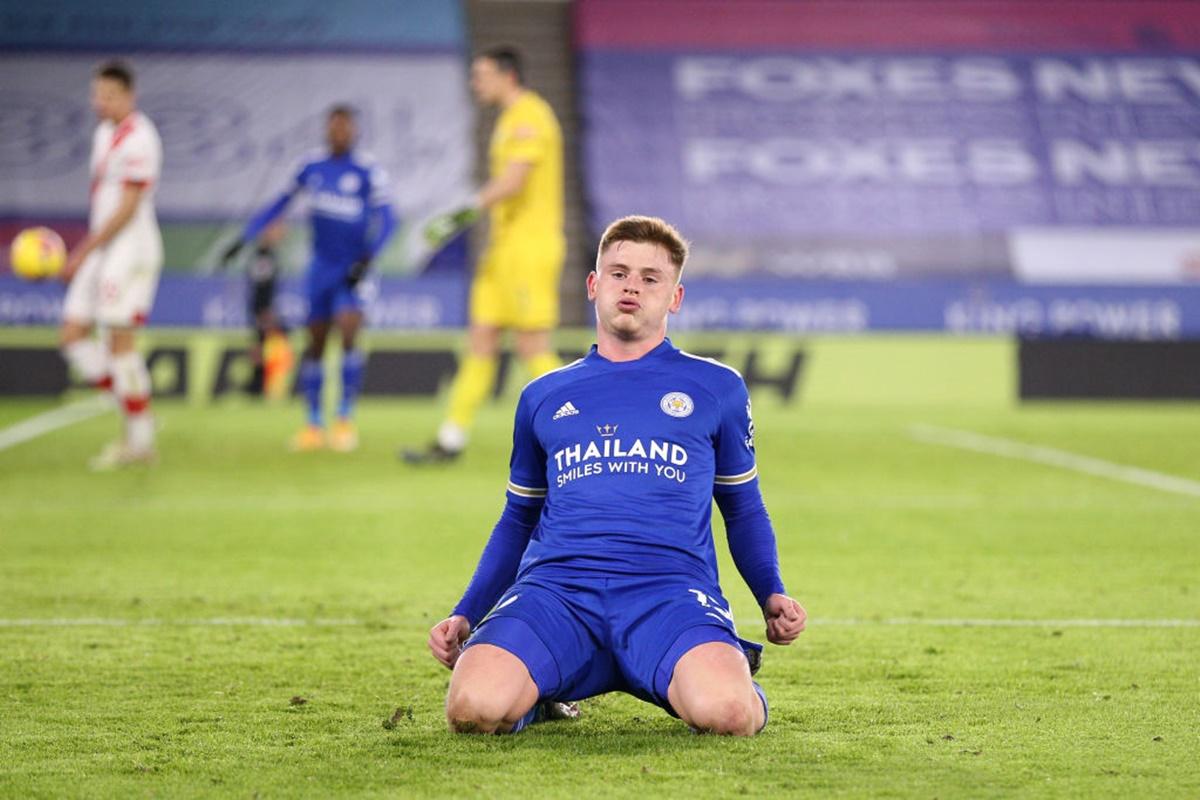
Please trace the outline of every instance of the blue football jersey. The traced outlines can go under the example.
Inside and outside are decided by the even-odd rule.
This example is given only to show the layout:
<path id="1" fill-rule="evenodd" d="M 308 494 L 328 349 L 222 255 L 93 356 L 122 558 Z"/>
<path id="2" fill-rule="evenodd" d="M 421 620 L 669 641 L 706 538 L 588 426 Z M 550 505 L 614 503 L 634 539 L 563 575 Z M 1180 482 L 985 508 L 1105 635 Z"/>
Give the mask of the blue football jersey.
<path id="1" fill-rule="evenodd" d="M 612 362 L 599 355 L 594 345 L 588 356 L 531 382 L 522 393 L 516 413 L 508 492 L 510 501 L 528 502 L 545 497 L 540 519 L 522 560 L 519 576 L 584 569 L 613 574 L 693 575 L 717 583 L 717 566 L 710 519 L 714 492 L 746 490 L 757 483 L 750 401 L 744 381 L 736 371 L 713 360 L 686 354 L 666 340 L 648 354 L 633 362 Z"/>
<path id="2" fill-rule="evenodd" d="M 384 171 L 369 158 L 353 152 L 342 156 L 326 155 L 308 160 L 299 169 L 287 190 L 248 223 L 242 235 L 243 240 L 252 241 L 282 212 L 298 193 L 307 194 L 313 241 L 313 267 L 341 271 L 359 259 L 373 257 L 385 242 L 393 227 L 393 218 L 387 193 L 388 179 Z"/>
<path id="3" fill-rule="evenodd" d="M 338 157 L 329 156 L 305 164 L 296 177 L 296 187 L 305 191 L 309 197 L 314 256 L 317 260 L 332 264 L 345 265 L 363 257 L 366 250 L 372 209 L 387 203 L 386 191 L 387 180 L 381 168 L 355 153 Z"/>

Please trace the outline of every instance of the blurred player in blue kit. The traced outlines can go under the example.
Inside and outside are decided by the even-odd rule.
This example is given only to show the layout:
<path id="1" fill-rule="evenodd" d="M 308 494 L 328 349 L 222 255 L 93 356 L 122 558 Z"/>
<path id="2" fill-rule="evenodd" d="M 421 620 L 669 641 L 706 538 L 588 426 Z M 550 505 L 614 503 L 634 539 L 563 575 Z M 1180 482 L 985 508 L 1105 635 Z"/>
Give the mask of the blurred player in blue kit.
<path id="1" fill-rule="evenodd" d="M 388 181 L 384 172 L 370 158 L 354 150 L 357 134 L 354 111 L 349 106 L 337 105 L 328 112 L 326 134 L 328 153 L 307 161 L 296 174 L 289 188 L 251 219 L 240 236 L 224 253 L 223 260 L 230 261 L 248 244 L 255 241 L 282 214 L 297 194 L 308 195 L 314 252 L 306 276 L 309 307 L 307 318 L 309 341 L 300 366 L 299 382 L 307 404 L 307 423 L 292 440 L 293 449 L 304 451 L 330 447 L 344 452 L 358 446 L 358 434 L 352 420 L 354 405 L 363 380 L 364 356 L 354 347 L 363 318 L 362 280 L 397 225 L 388 196 Z M 342 335 L 342 395 L 335 421 L 327 437 L 321 403 L 324 370 L 322 363 L 326 341 L 333 323 Z"/>
<path id="2" fill-rule="evenodd" d="M 611 691 L 624 691 L 665 709 L 698 731 L 750 736 L 763 728 L 768 716 L 765 693 L 752 679 L 762 647 L 740 639 L 719 585 L 710 514 L 714 498 L 723 516 L 734 562 L 762 609 L 770 642 L 788 645 L 805 629 L 806 611 L 786 593 L 779 571 L 775 536 L 759 490 L 749 396 L 740 374 L 725 365 L 679 351 L 666 337 L 668 315 L 681 308 L 686 244 L 673 228 L 657 218 L 628 217 L 611 224 L 602 237 L 595 270 L 588 275 L 587 290 L 597 314 L 597 342 L 586 357 L 534 380 L 522 392 L 516 413 L 506 504 L 466 592 L 450 616 L 431 629 L 429 645 L 436 659 L 453 670 L 446 703 L 448 723 L 454 732 L 513 733 L 542 718 L 572 714 L 568 702 Z"/>

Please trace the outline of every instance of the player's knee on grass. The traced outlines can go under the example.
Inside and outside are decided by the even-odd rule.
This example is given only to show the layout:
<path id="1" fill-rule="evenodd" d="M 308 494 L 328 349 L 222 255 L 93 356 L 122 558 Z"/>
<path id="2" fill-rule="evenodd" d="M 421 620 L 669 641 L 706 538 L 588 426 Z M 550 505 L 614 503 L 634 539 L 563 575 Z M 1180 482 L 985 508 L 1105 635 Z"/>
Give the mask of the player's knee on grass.
<path id="1" fill-rule="evenodd" d="M 694 647 L 681 657 L 675 667 L 668 693 L 669 701 L 679 717 L 697 730 L 722 735 L 754 735 L 763 725 L 766 716 L 762 703 L 754 689 L 744 655 L 731 645 L 720 642 L 709 642 Z"/>
<path id="2" fill-rule="evenodd" d="M 489 687 L 476 684 L 472 686 L 452 686 L 448 694 L 446 705 L 447 721 L 451 732 L 488 734 L 508 731 L 525 715 L 532 706 L 512 699 L 507 693 L 494 691 Z"/>
<path id="3" fill-rule="evenodd" d="M 491 733 L 507 731 L 521 719 L 538 700 L 538 690 L 521 661 L 510 653 L 488 645 L 479 645 L 463 653 L 455 667 L 446 701 L 447 722 L 451 731 L 461 733 Z"/>
<path id="4" fill-rule="evenodd" d="M 700 731 L 720 735 L 752 736 L 761 728 L 763 720 L 761 704 L 756 695 L 751 692 L 751 697 L 741 696 L 730 696 L 723 692 L 715 692 L 709 696 L 695 699 L 688 708 L 686 716 L 681 715 L 690 725 Z"/>
<path id="5" fill-rule="evenodd" d="M 499 703 L 495 697 L 471 687 L 453 687 L 448 694 L 446 705 L 447 721 L 451 732 L 492 734 L 503 725 L 507 710 L 506 704 Z"/>

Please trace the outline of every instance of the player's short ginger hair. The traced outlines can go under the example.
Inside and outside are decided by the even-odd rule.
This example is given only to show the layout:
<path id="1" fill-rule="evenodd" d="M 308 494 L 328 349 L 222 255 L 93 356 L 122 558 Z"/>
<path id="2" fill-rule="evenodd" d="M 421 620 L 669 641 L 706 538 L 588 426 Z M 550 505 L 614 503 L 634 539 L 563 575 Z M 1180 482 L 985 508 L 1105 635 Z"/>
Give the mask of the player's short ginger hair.
<path id="1" fill-rule="evenodd" d="M 607 227 L 601 238 L 597 255 L 597 262 L 606 250 L 613 244 L 618 241 L 655 244 L 664 248 L 677 271 L 677 277 L 681 275 L 688 253 L 688 243 L 674 227 L 662 219 L 655 217 L 633 215 L 624 217 L 613 222 Z"/>

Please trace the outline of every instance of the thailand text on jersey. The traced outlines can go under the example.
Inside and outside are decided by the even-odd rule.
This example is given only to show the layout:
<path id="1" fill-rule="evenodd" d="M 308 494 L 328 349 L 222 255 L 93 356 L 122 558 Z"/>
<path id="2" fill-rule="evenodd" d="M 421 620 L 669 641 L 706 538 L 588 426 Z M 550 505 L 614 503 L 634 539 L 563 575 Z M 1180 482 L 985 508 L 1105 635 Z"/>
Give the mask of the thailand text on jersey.
<path id="1" fill-rule="evenodd" d="M 755 485 L 757 474 L 748 394 L 742 376 L 727 366 L 681 352 L 666 340 L 648 354 L 633 362 L 610 362 L 594 349 L 584 358 L 527 385 L 518 404 L 508 491 L 510 500 L 532 502 L 544 496 L 546 502 L 521 565 L 521 577 L 543 571 L 589 569 L 617 574 L 678 574 L 682 570 L 716 583 L 717 571 L 711 526 L 713 491 L 740 491 Z"/>

